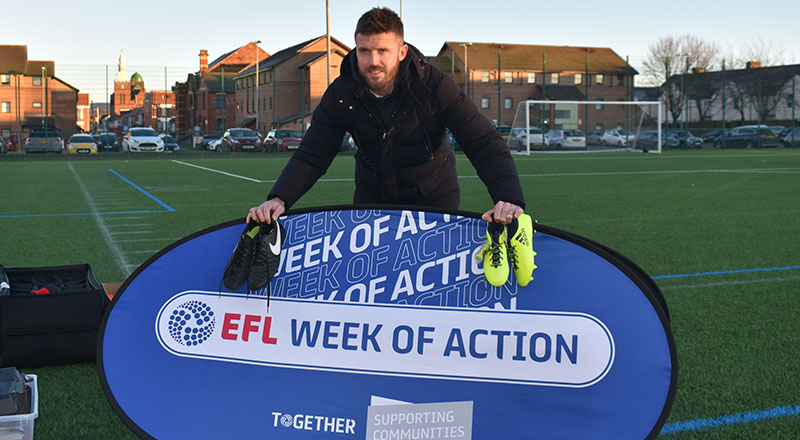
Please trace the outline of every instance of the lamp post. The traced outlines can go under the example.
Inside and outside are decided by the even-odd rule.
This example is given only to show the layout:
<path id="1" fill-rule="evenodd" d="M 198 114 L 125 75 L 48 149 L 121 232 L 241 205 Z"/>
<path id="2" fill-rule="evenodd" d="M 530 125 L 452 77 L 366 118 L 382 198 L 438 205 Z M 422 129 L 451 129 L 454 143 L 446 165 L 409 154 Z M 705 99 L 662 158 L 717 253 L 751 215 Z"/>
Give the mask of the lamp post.
<path id="1" fill-rule="evenodd" d="M 685 86 L 686 76 L 688 73 L 688 59 L 689 53 L 684 53 L 679 54 L 685 58 L 685 69 L 681 79 L 682 79 L 681 84 L 682 109 L 682 113 L 684 113 L 685 126 L 683 127 L 684 131 L 688 129 L 688 113 L 686 113 L 688 110 L 687 99 L 685 91 Z M 686 147 L 688 148 L 688 136 L 687 141 Z"/>
<path id="2" fill-rule="evenodd" d="M 469 82 L 468 63 L 468 52 L 467 48 L 473 44 L 471 42 L 467 42 L 459 44 L 459 47 L 464 47 L 464 52 L 465 56 L 464 59 L 465 81 L 465 94 L 468 98 L 469 94 L 468 87 Z"/>
<path id="3" fill-rule="evenodd" d="M 256 48 L 255 53 L 255 81 L 256 85 L 255 100 L 256 124 L 256 131 L 258 134 L 259 128 L 259 49 L 258 45 L 261 43 L 261 39 L 254 42 Z M 221 91 L 224 93 L 224 90 Z"/>
<path id="4" fill-rule="evenodd" d="M 45 83 L 46 69 L 45 65 L 41 67 L 42 73 L 41 77 L 42 97 L 42 101 L 41 105 L 42 111 L 42 129 L 46 131 L 46 108 L 45 104 L 46 96 Z"/>

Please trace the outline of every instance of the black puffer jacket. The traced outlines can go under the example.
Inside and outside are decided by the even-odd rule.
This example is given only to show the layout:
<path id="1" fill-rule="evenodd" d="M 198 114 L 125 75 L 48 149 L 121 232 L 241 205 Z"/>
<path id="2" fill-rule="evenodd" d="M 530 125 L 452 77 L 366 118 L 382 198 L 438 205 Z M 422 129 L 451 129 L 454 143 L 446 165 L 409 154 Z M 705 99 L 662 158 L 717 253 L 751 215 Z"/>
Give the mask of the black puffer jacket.
<path id="1" fill-rule="evenodd" d="M 340 76 L 330 85 L 313 115 L 311 124 L 298 148 L 284 169 L 268 198 L 280 197 L 289 208 L 323 175 L 339 150 L 345 130 L 351 133 L 357 145 L 354 203 L 385 203 L 430 206 L 452 209 L 458 209 L 459 193 L 454 157 L 445 128 L 449 128 L 484 182 L 494 202 L 502 200 L 524 206 L 524 199 L 516 167 L 505 143 L 492 125 L 452 80 L 439 69 L 427 63 L 419 51 L 410 44 L 408 54 L 400 64 L 396 82 L 397 106 L 388 125 L 383 123 L 374 100 L 366 95 L 368 90 L 357 69 L 356 53 L 352 51 L 343 59 Z"/>

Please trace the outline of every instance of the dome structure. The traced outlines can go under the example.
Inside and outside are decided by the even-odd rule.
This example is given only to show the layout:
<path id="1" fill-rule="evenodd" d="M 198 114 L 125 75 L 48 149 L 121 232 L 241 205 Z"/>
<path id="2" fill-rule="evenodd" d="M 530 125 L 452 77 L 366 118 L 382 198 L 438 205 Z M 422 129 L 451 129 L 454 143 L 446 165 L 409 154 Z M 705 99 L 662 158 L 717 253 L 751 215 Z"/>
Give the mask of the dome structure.
<path id="1" fill-rule="evenodd" d="M 136 72 L 130 77 L 130 85 L 131 97 L 136 96 L 140 92 L 144 90 L 144 81 L 142 75 Z"/>

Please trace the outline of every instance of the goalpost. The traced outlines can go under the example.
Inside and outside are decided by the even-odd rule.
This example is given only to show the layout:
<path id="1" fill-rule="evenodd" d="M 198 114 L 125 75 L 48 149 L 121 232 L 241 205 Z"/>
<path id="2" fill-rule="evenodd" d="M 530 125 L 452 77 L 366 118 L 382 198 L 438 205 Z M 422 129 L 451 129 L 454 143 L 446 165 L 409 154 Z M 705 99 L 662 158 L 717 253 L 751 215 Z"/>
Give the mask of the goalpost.
<path id="1" fill-rule="evenodd" d="M 662 110 L 660 101 L 581 101 L 528 100 L 519 102 L 507 142 L 512 153 L 529 154 L 533 151 L 540 152 L 572 151 L 581 152 L 607 152 L 616 151 L 661 152 L 665 135 L 662 131 Z"/>

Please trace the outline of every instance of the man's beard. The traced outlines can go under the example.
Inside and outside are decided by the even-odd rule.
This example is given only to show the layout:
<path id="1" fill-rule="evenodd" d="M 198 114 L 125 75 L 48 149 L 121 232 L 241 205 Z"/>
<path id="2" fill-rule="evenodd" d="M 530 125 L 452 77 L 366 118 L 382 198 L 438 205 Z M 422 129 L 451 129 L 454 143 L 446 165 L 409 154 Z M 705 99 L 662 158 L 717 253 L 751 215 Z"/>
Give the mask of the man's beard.
<path id="1" fill-rule="evenodd" d="M 366 71 L 362 71 L 360 72 L 367 85 L 373 92 L 380 93 L 388 86 L 393 83 L 397 75 L 399 65 L 391 69 L 384 68 L 383 66 L 369 66 Z M 369 70 L 373 69 L 378 68 L 384 72 L 383 79 L 379 81 L 371 79 L 368 75 Z"/>

